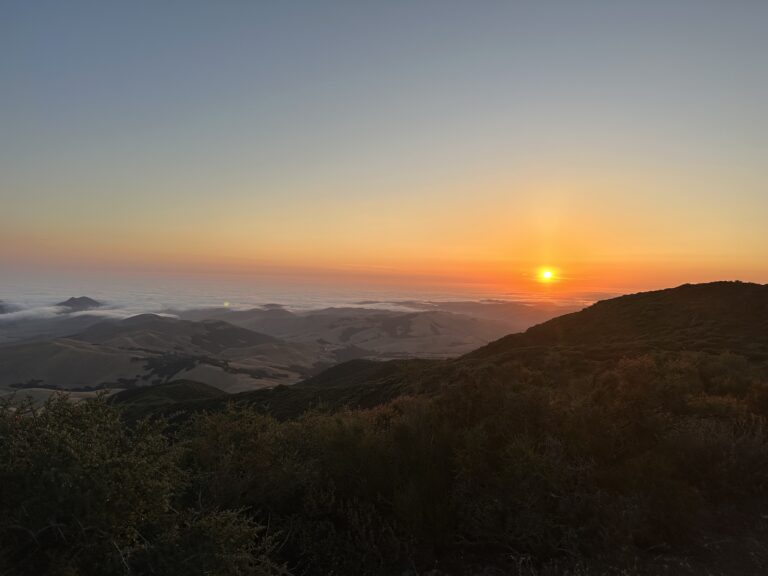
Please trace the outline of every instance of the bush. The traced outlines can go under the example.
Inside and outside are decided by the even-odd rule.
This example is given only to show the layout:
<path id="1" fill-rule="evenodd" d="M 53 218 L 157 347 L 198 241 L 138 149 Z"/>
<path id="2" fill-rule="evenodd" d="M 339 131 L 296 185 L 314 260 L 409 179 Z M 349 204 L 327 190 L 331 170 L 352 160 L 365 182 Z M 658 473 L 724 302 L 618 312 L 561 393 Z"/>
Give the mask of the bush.
<path id="1" fill-rule="evenodd" d="M 101 399 L 75 403 L 62 396 L 54 396 L 39 410 L 28 404 L 13 408 L 8 402 L 0 406 L 0 572 L 4 574 L 108 575 L 113 574 L 181 574 L 167 563 L 149 562 L 172 541 L 178 557 L 193 558 L 184 574 L 269 574 L 278 571 L 266 558 L 267 547 L 256 538 L 255 529 L 248 520 L 232 513 L 197 515 L 175 509 L 174 504 L 186 487 L 183 473 L 178 464 L 179 451 L 164 437 L 162 423 L 142 422 L 130 429 L 122 422 L 117 411 Z M 248 535 L 237 539 L 232 535 Z"/>
<path id="2" fill-rule="evenodd" d="M 645 558 L 654 573 L 660 550 L 695 550 L 706 531 L 736 508 L 744 509 L 750 531 L 768 510 L 764 494 L 768 484 L 768 437 L 765 431 L 767 368 L 736 355 L 684 352 L 642 353 L 626 357 L 613 351 L 599 356 L 551 350 L 492 366 L 458 365 L 445 373 L 447 381 L 427 385 L 428 395 L 404 396 L 369 410 L 310 411 L 283 422 L 246 405 L 193 416 L 169 433 L 160 422 L 127 424 L 102 399 L 75 404 L 59 396 L 40 410 L 3 406 L 0 413 L 0 574 L 282 574 L 287 566 L 297 574 L 399 574 L 442 569 L 443 573 L 618 574 L 636 558 Z"/>

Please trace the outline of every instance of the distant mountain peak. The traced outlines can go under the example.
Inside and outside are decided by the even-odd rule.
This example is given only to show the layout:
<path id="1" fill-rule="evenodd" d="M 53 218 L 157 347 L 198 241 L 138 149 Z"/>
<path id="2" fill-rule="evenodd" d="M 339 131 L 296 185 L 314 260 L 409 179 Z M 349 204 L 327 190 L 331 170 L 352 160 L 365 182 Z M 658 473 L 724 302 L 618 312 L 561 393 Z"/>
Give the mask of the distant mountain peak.
<path id="1" fill-rule="evenodd" d="M 71 297 L 65 301 L 59 302 L 56 306 L 67 308 L 71 311 L 83 311 L 101 307 L 101 303 L 87 296 L 81 296 L 79 297 Z"/>

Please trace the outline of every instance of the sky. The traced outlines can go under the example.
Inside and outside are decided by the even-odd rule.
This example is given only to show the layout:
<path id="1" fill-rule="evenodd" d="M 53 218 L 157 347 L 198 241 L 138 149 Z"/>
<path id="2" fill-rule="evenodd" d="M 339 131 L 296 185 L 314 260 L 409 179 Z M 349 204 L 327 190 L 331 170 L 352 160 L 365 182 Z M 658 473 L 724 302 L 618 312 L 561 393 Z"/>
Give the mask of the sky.
<path id="1" fill-rule="evenodd" d="M 129 274 L 266 274 L 386 283 L 458 282 L 497 285 L 513 290 L 630 290 L 720 279 L 768 282 L 768 58 L 768 3 L 757 0 L 452 1 L 58 0 L 1 0 L 0 7 L 0 268 L 7 278 L 21 270 L 82 270 Z M 550 282 L 539 282 L 544 268 L 554 272 Z"/>

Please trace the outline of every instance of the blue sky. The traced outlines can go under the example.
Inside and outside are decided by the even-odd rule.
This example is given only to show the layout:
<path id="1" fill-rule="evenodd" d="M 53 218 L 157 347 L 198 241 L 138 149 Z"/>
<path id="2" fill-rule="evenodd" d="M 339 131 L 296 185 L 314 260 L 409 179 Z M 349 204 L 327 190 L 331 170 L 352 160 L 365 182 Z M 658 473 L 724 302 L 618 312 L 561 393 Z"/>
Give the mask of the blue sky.
<path id="1" fill-rule="evenodd" d="M 588 270 L 628 262 L 640 270 L 655 263 L 695 275 L 736 274 L 768 282 L 768 238 L 761 225 L 768 208 L 765 167 L 768 150 L 768 65 L 768 3 L 685 1 L 472 2 L 34 1 L 7 1 L 0 6 L 0 171 L 2 262 L 121 264 L 129 267 L 181 261 L 198 267 L 353 267 L 402 273 L 427 267 L 436 273 L 472 264 L 484 273 L 515 274 L 540 262 Z"/>

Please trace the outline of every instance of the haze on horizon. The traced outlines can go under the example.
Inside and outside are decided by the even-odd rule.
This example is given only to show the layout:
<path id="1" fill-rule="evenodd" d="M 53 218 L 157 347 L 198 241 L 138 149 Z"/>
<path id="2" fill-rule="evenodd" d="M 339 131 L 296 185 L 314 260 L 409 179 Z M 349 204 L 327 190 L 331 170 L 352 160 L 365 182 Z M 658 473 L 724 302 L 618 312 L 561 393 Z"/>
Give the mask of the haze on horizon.
<path id="1" fill-rule="evenodd" d="M 768 283 L 767 185 L 768 3 L 678 0 L 671 2 L 385 2 L 39 1 L 8 0 L 0 9 L 0 264 L 6 271 L 67 269 L 135 273 L 283 274 L 381 282 L 472 282 L 503 285 L 511 289 L 616 290 L 735 278 Z M 540 270 L 551 267 L 557 282 L 538 282 Z"/>

